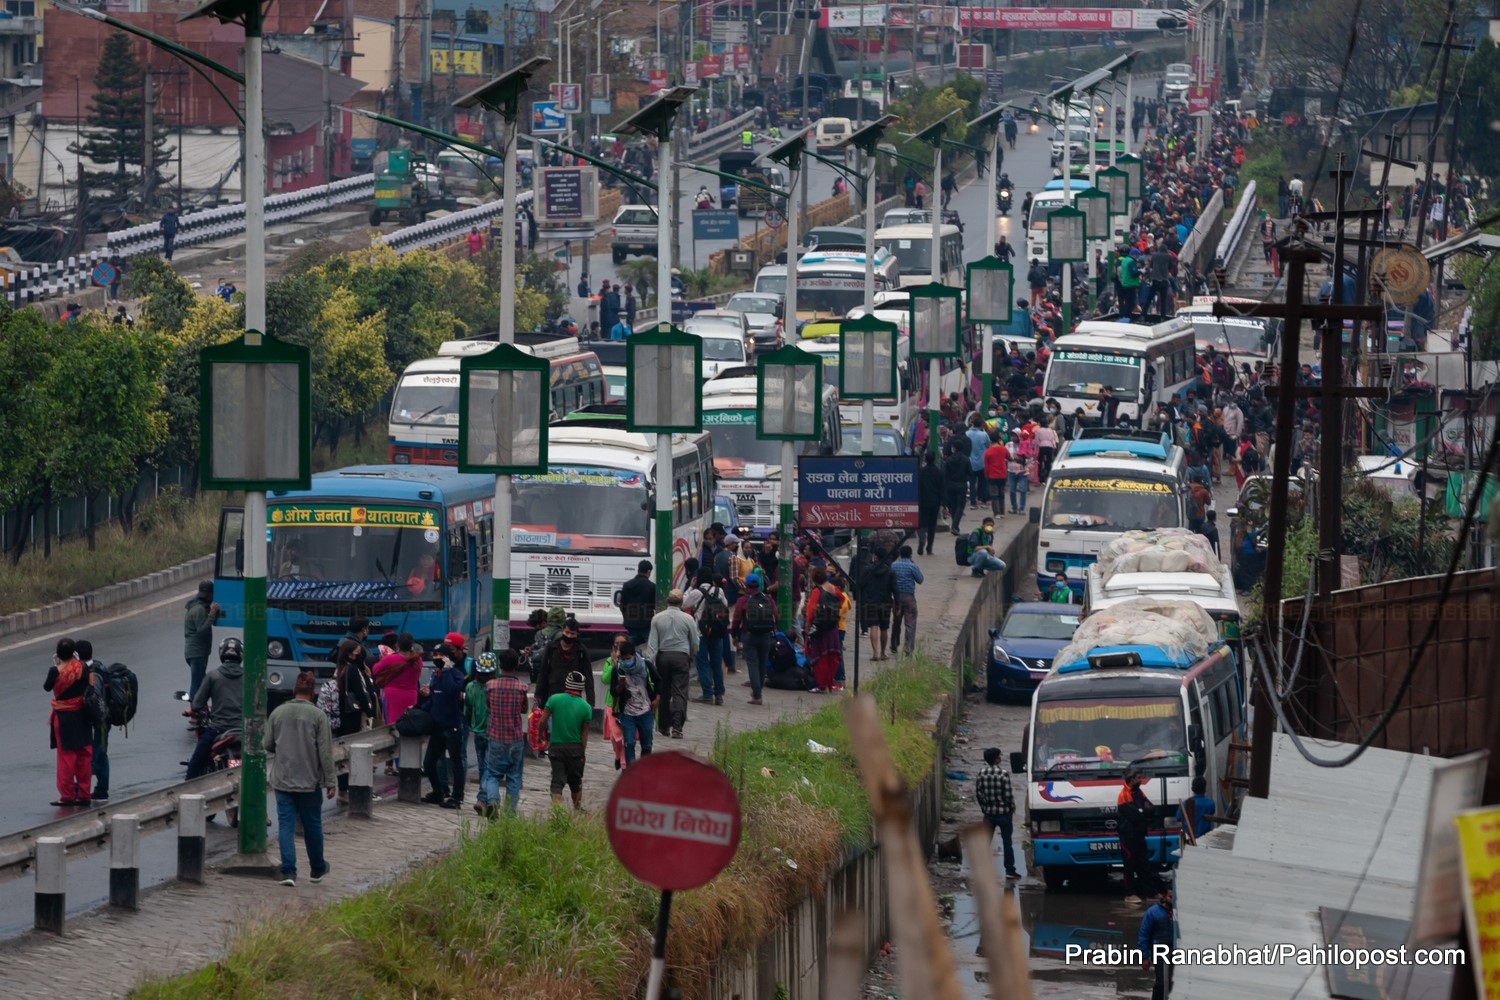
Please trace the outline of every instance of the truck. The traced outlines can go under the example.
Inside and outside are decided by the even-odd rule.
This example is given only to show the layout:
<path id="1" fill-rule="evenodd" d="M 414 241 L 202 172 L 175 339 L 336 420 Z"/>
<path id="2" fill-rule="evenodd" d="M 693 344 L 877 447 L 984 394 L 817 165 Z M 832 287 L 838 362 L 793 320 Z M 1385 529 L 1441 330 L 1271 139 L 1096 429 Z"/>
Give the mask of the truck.
<path id="1" fill-rule="evenodd" d="M 1142 788 L 1151 804 L 1146 842 L 1148 861 L 1159 870 L 1171 867 L 1180 832 L 1179 804 L 1190 796 L 1193 778 L 1204 776 L 1217 815 L 1230 815 L 1237 806 L 1229 771 L 1230 743 L 1245 728 L 1244 693 L 1232 650 L 1219 639 L 1217 626 L 1203 609 L 1192 602 L 1136 599 L 1086 617 L 1036 689 L 1020 752 L 1011 753 L 1012 772 L 1025 775 L 1026 825 L 1033 843 L 1033 861 L 1050 891 L 1083 874 L 1122 863 L 1118 831 L 1118 803 L 1127 770 L 1138 769 L 1145 779 Z"/>
<path id="2" fill-rule="evenodd" d="M 412 225 L 424 220 L 428 212 L 441 208 L 451 210 L 457 203 L 445 195 L 440 173 L 428 167 L 426 159 L 422 154 L 410 149 L 395 149 L 376 153 L 372 160 L 372 170 L 374 177 L 374 205 L 370 214 L 370 225 L 380 225 L 388 213 L 395 215 L 405 224 Z"/>

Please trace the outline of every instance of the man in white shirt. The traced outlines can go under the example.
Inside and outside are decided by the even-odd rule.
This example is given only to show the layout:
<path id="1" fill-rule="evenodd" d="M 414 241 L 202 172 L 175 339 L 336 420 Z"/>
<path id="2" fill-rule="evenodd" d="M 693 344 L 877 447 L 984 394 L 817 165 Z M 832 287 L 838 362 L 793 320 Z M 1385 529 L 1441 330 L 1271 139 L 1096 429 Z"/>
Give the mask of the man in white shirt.
<path id="1" fill-rule="evenodd" d="M 648 657 L 654 661 L 666 699 L 659 716 L 658 729 L 676 739 L 681 739 L 686 716 L 690 667 L 697 654 L 699 643 L 698 627 L 693 617 L 682 610 L 684 595 L 681 590 L 675 589 L 668 594 L 667 607 L 652 618 L 647 645 Z"/>

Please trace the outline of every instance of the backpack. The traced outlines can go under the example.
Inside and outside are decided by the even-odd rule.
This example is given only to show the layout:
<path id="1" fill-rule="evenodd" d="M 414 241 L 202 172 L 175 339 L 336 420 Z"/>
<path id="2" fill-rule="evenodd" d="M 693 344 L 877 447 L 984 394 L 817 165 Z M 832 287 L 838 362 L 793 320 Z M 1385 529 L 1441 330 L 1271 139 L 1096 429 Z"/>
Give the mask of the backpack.
<path id="1" fill-rule="evenodd" d="M 812 618 L 812 630 L 815 635 L 825 635 L 838 629 L 842 600 L 839 591 L 830 592 L 822 588 L 818 588 L 817 599 Z"/>
<path id="2" fill-rule="evenodd" d="M 746 630 L 752 634 L 768 634 L 775 631 L 777 618 L 775 604 L 763 593 L 758 591 L 748 595 L 744 618 Z"/>
<path id="3" fill-rule="evenodd" d="M 325 713 L 334 727 L 338 727 L 341 723 L 342 712 L 341 707 L 341 700 L 336 680 L 330 678 L 322 683 L 319 688 L 316 700 L 317 707 Z"/>
<path id="4" fill-rule="evenodd" d="M 960 566 L 969 566 L 972 555 L 972 548 L 970 536 L 966 534 L 961 534 L 955 538 L 954 545 L 955 563 Z"/>
<path id="5" fill-rule="evenodd" d="M 714 592 L 718 589 L 707 585 L 700 585 L 699 589 L 704 597 L 695 612 L 702 638 L 713 640 L 719 639 L 728 634 L 729 608 L 723 597 L 722 591 Z"/>
<path id="6" fill-rule="evenodd" d="M 546 659 L 551 647 L 557 636 L 561 634 L 561 630 L 557 629 L 550 635 L 544 637 L 545 628 L 537 632 L 531 647 L 531 653 L 528 659 L 527 664 L 531 682 L 535 684 L 542 675 L 545 669 Z"/>
<path id="7" fill-rule="evenodd" d="M 106 721 L 106 711 L 104 702 L 100 692 L 99 685 L 91 681 L 86 685 L 83 697 L 82 710 L 84 716 L 91 725 L 98 725 Z"/>
<path id="8" fill-rule="evenodd" d="M 137 675 L 126 665 L 117 662 L 111 664 L 102 671 L 105 690 L 105 704 L 109 726 L 124 727 L 134 719 L 138 705 L 139 684 Z"/>

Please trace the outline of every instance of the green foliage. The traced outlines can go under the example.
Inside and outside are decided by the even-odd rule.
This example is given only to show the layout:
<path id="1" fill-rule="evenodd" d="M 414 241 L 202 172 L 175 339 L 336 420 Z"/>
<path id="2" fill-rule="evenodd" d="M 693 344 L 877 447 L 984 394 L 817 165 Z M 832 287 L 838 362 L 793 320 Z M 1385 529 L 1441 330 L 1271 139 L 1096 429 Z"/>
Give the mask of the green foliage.
<path id="1" fill-rule="evenodd" d="M 141 181 L 138 175 L 144 164 L 145 144 L 145 104 L 143 84 L 146 68 L 135 55 L 135 40 L 119 31 L 108 33 L 94 74 L 95 95 L 89 106 L 87 117 L 89 130 L 80 141 L 71 145 L 69 149 L 94 163 L 112 166 L 112 171 L 85 173 L 90 184 L 107 188 L 113 198 L 124 201 Z M 152 137 L 153 163 L 163 163 L 167 156 L 165 129 L 158 125 Z M 152 176 L 146 179 L 145 186 L 149 192 L 162 183 L 161 173 L 153 168 Z"/>
<path id="2" fill-rule="evenodd" d="M 0 217 L 8 217 L 11 211 L 18 209 L 20 203 L 31 197 L 33 192 L 23 184 L 13 179 L 0 179 Z"/>
<path id="3" fill-rule="evenodd" d="M 385 322 L 384 310 L 362 318 L 354 294 L 346 288 L 338 288 L 323 302 L 316 321 L 320 336 L 314 350 L 312 369 L 312 415 L 315 422 L 336 427 L 344 421 L 367 413 L 395 381 L 396 375 L 385 363 L 385 350 L 381 330 Z"/>
<path id="4" fill-rule="evenodd" d="M 178 484 L 170 484 L 162 488 L 160 493 L 142 506 L 135 517 L 135 526 L 144 536 L 159 530 L 171 531 L 183 528 L 192 508 L 192 500 L 185 496 Z"/>
<path id="5" fill-rule="evenodd" d="M 541 293 L 545 299 L 544 319 L 558 316 L 568 311 L 569 291 L 562 275 L 566 272 L 557 268 L 558 261 L 550 255 L 529 253 L 517 258 L 517 285 Z"/>
<path id="6" fill-rule="evenodd" d="M 1289 178 L 1290 172 L 1281 144 L 1272 138 L 1261 136 L 1266 130 L 1260 129 L 1247 152 L 1247 157 L 1239 173 L 1241 185 L 1246 185 L 1253 179 L 1256 183 L 1261 204 L 1274 207 L 1279 178 Z"/>
<path id="7" fill-rule="evenodd" d="M 44 381 L 53 367 L 57 346 L 53 336 L 55 328 L 48 325 L 37 310 L 13 311 L 7 307 L 0 311 L 0 439 L 7 443 L 0 450 L 0 509 L 7 510 L 28 501 L 40 491 L 43 483 L 43 459 L 49 438 L 56 424 L 58 400 L 48 393 Z M 10 540 L 5 538 L 0 544 L 8 545 Z"/>
<path id="8" fill-rule="evenodd" d="M 1491 95 L 1500 94 L 1500 48 L 1490 38 L 1484 38 L 1479 44 L 1473 55 L 1466 60 L 1461 71 L 1464 91 L 1482 95 L 1484 103 L 1476 106 L 1466 99 L 1462 100 L 1457 114 L 1460 162 L 1464 171 L 1473 171 L 1490 178 L 1500 177 L 1500 134 L 1493 129 L 1494 105 Z"/>
<path id="9" fill-rule="evenodd" d="M 680 269 L 680 276 L 685 286 L 688 298 L 700 298 L 744 287 L 744 281 L 742 277 L 714 274 L 707 267 L 700 269 Z"/>
<path id="10" fill-rule="evenodd" d="M 965 141 L 967 122 L 983 88 L 970 76 L 961 76 L 943 87 L 918 87 L 904 100 L 892 102 L 889 112 L 900 119 L 886 132 L 900 155 L 929 165 L 926 169 L 915 168 L 904 162 L 882 157 L 881 174 L 888 180 L 902 177 L 910 168 L 921 175 L 935 194 L 940 179 L 932 177 L 930 165 L 934 158 L 934 150 L 929 144 L 916 139 L 902 137 L 907 133 L 915 134 L 955 111 L 960 112 L 949 120 L 944 137 L 959 142 Z M 945 174 L 962 153 L 954 148 L 944 148 Z"/>
<path id="11" fill-rule="evenodd" d="M 151 255 L 140 255 L 130 259 L 124 273 L 124 295 L 128 298 L 144 300 L 137 319 L 161 333 L 174 333 L 180 330 L 198 297 L 166 260 Z"/>
<path id="12" fill-rule="evenodd" d="M 623 283 L 632 285 L 637 293 L 640 304 L 643 308 L 647 303 L 648 297 L 647 292 L 655 287 L 658 263 L 655 257 L 650 258 L 630 258 L 623 264 L 616 266 L 615 271 Z"/>
<path id="13" fill-rule="evenodd" d="M 160 356 L 161 408 L 166 420 L 165 431 L 153 459 L 162 468 L 183 464 L 190 465 L 197 461 L 199 434 L 199 353 L 203 348 L 228 342 L 240 337 L 243 327 L 240 307 L 229 305 L 216 296 L 196 297 L 188 290 L 187 310 L 180 317 L 176 316 L 176 301 L 182 282 L 173 282 L 149 298 L 143 313 L 143 329 L 154 335 L 154 345 Z M 170 312 L 175 325 L 155 321 Z"/>
<path id="14" fill-rule="evenodd" d="M 1470 292 L 1470 304 L 1474 310 L 1470 328 L 1474 339 L 1473 355 L 1477 359 L 1500 359 L 1500 267 L 1496 267 L 1496 257 L 1481 259 L 1459 255 L 1454 262 L 1458 275 Z M 1495 233 L 1498 227 L 1492 225 L 1486 228 L 1486 232 Z"/>

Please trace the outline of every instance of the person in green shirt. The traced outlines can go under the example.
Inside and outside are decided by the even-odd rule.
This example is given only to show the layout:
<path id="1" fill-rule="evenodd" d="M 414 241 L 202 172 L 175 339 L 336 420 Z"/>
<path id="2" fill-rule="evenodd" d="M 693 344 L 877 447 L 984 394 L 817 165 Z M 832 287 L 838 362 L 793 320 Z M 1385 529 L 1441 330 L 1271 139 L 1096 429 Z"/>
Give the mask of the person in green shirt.
<path id="1" fill-rule="evenodd" d="M 551 797 L 554 805 L 561 805 L 563 785 L 570 787 L 574 809 L 582 811 L 582 785 L 588 729 L 592 719 L 593 708 L 583 696 L 585 680 L 581 672 L 572 670 L 566 677 L 564 691 L 548 697 L 539 723 L 544 730 L 550 720 L 552 733 L 549 755 L 551 766 Z"/>
<path id="2" fill-rule="evenodd" d="M 1049 588 L 1046 596 L 1047 602 L 1070 604 L 1075 602 L 1075 594 L 1064 571 L 1056 574 L 1053 586 Z"/>
<path id="3" fill-rule="evenodd" d="M 464 688 L 463 714 L 472 736 L 481 790 L 480 797 L 475 806 L 476 811 L 482 812 L 486 803 L 482 792 L 487 756 L 488 707 L 486 686 L 496 676 L 497 662 L 495 653 L 487 651 L 479 655 L 474 662 L 474 668 Z"/>

